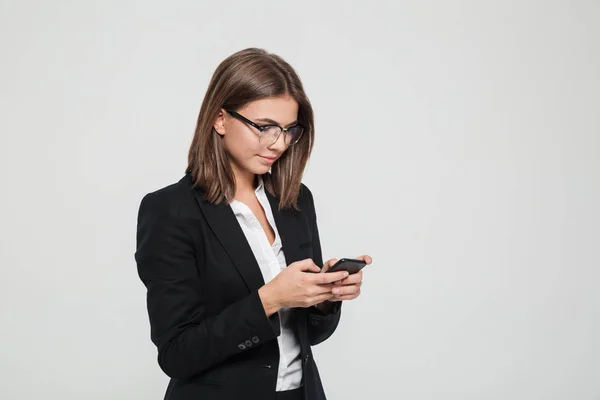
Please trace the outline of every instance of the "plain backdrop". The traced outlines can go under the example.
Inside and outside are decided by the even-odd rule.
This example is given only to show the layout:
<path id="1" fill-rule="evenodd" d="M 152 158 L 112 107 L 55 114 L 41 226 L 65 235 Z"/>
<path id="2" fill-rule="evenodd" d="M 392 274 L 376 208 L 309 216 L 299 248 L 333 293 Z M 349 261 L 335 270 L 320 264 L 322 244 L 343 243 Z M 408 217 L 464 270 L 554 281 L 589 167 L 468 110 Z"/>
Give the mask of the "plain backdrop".
<path id="1" fill-rule="evenodd" d="M 375 262 L 366 269 L 362 297 L 345 305 L 341 324 L 333 337 L 314 349 L 329 399 L 576 400 L 600 399 L 600 3 L 596 1 L 279 1 L 0 1 L 0 267 L 0 397 L 4 399 L 162 399 L 168 380 L 156 364 L 156 350 L 150 341 L 144 291 L 133 260 L 137 211 L 142 195 L 178 180 L 183 174 L 199 108 L 213 70 L 227 56 L 246 47 L 261 47 L 281 55 L 298 70 L 316 112 L 316 148 L 304 178 L 315 196 L 325 258 L 371 254 Z"/>

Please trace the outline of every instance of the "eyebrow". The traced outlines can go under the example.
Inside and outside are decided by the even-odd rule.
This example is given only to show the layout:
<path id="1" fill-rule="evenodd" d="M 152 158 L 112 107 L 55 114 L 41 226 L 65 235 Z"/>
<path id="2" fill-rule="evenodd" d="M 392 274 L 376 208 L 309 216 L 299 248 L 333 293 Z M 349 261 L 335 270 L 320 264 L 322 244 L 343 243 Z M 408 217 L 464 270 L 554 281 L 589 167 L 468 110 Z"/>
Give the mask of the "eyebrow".
<path id="1" fill-rule="evenodd" d="M 267 124 L 280 125 L 278 122 L 273 120 L 269 118 L 259 118 L 254 121 L 259 122 L 265 123 Z M 285 126 L 282 127 L 287 128 L 295 125 L 299 123 L 298 122 L 297 120 Z"/>

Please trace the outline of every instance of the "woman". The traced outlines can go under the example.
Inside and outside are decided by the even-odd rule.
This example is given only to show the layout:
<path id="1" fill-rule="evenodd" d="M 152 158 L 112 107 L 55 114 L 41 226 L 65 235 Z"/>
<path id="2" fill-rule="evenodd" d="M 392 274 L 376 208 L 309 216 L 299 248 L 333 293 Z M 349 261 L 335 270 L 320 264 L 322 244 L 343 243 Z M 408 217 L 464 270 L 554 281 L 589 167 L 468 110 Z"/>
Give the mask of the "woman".
<path id="1" fill-rule="evenodd" d="M 359 295 L 362 275 L 343 272 L 322 273 L 337 260 L 323 263 L 312 193 L 300 181 L 312 149 L 314 137 L 313 111 L 296 72 L 280 57 L 258 49 L 247 49 L 234 54 L 223 61 L 214 74 L 201 107 L 186 174 L 179 182 L 144 196 L 139 209 L 136 260 L 140 277 L 147 289 L 147 304 L 151 327 L 151 337 L 158 350 L 158 364 L 171 379 L 164 399 L 326 399 L 310 347 L 326 340 L 335 330 L 340 318 L 341 301 L 354 299 Z M 371 257 L 362 256 L 368 264 Z"/>

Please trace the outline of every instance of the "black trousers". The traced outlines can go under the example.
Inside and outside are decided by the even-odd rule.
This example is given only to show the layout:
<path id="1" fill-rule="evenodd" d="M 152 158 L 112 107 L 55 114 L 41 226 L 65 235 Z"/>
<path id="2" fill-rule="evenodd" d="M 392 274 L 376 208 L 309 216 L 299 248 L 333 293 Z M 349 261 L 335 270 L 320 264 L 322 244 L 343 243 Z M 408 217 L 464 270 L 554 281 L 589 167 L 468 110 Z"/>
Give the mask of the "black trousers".
<path id="1" fill-rule="evenodd" d="M 280 391 L 276 392 L 275 399 L 278 400 L 302 400 L 302 387 L 296 389 L 285 391 Z"/>

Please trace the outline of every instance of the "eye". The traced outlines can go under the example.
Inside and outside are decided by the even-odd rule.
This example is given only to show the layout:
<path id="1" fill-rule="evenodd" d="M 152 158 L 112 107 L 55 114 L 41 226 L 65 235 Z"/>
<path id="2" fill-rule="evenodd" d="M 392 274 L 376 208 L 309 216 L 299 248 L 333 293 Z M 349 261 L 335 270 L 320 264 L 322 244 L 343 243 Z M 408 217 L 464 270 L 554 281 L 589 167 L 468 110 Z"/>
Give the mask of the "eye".
<path id="1" fill-rule="evenodd" d="M 262 132 L 265 134 L 277 135 L 280 131 L 280 129 L 278 126 L 270 125 L 266 125 L 268 126 L 263 126 Z"/>
<path id="2" fill-rule="evenodd" d="M 288 129 L 288 131 L 291 136 L 291 137 L 295 138 L 301 135 L 303 131 L 302 125 L 301 127 L 299 124 Z"/>

